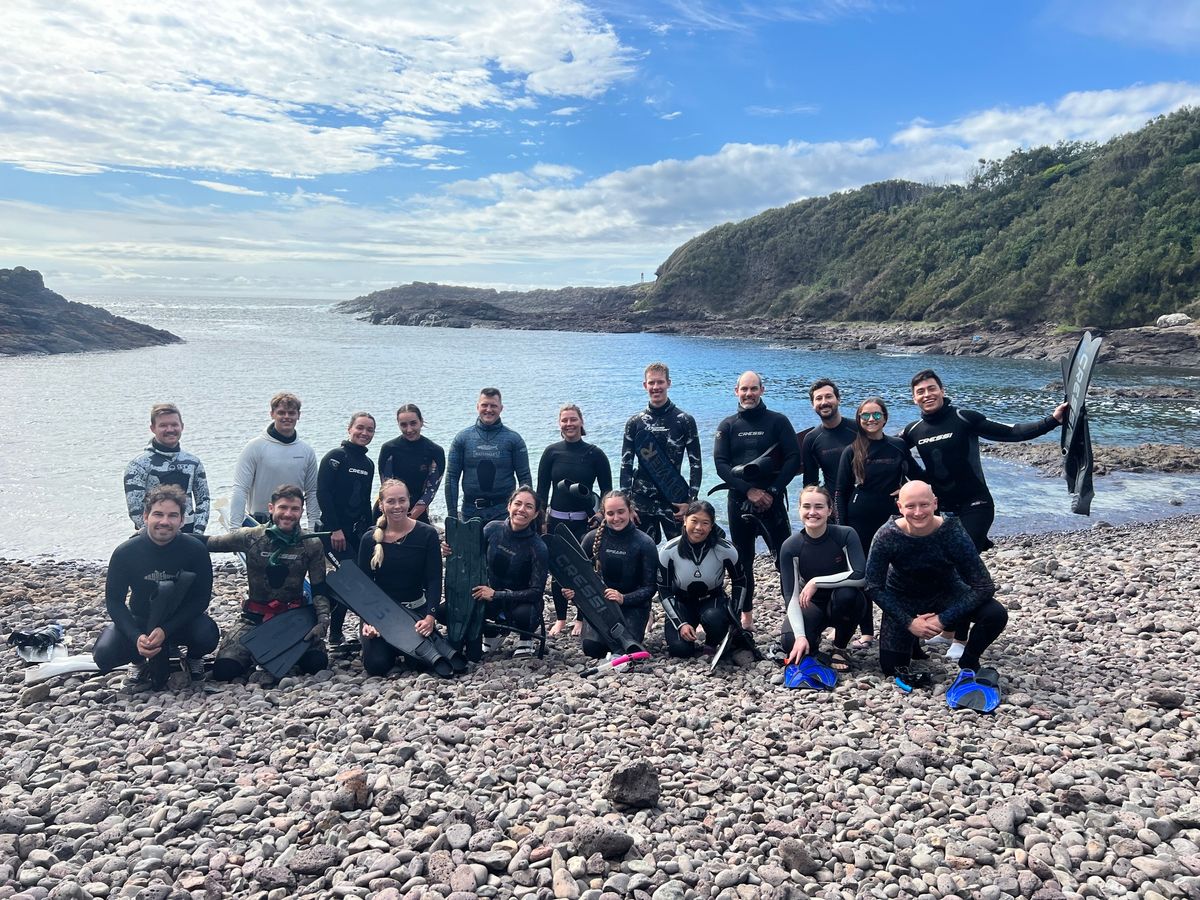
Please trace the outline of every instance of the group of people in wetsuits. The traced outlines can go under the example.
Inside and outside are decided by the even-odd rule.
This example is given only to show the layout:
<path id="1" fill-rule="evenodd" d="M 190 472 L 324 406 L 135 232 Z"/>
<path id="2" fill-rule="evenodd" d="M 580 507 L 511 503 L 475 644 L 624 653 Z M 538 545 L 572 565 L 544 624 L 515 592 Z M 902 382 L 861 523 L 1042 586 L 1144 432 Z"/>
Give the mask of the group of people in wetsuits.
<path id="1" fill-rule="evenodd" d="M 301 401 L 289 392 L 271 398 L 271 423 L 240 454 L 231 504 L 233 521 L 247 524 L 218 537 L 204 535 L 211 506 L 202 464 L 180 447 L 183 417 L 172 403 L 151 408 L 152 443 L 125 471 L 126 504 L 138 533 L 113 552 L 105 598 L 113 622 L 98 639 L 93 655 L 102 671 L 134 661 L 143 680 L 159 652 L 182 646 L 192 677 L 203 677 L 203 657 L 216 650 L 212 677 L 224 681 L 247 675 L 254 661 L 240 640 L 248 630 L 281 612 L 311 603 L 316 615 L 299 668 L 312 673 L 328 665 L 326 642 L 343 643 L 345 610 L 324 588 L 326 556 L 355 561 L 393 600 L 409 609 L 418 635 L 429 636 L 444 618 L 442 558 L 453 553 L 429 520 L 428 507 L 443 485 L 449 516 L 482 520 L 488 582 L 471 589 L 490 623 L 508 622 L 521 634 L 512 655 L 531 656 L 542 612 L 549 566 L 545 532 L 563 525 L 578 541 L 632 635 L 644 639 L 656 593 L 665 614 L 663 638 L 672 657 L 711 653 L 730 631 L 753 634 L 755 541 L 762 536 L 779 571 L 786 611 L 780 654 L 792 664 L 819 653 L 824 630 L 834 629 L 826 659 L 835 672 L 851 668 L 847 649 L 857 627 L 864 647 L 873 639 L 873 607 L 881 608 L 880 665 L 908 689 L 925 681 L 911 666 L 930 642 L 944 641 L 972 684 L 981 671 L 980 656 L 1005 627 L 1006 615 L 981 559 L 994 511 L 979 460 L 978 439 L 1023 440 L 1046 433 L 1063 420 L 1065 404 L 1041 422 L 1010 427 L 952 405 L 932 369 L 915 374 L 910 387 L 922 417 L 893 437 L 884 433 L 889 411 L 881 397 L 866 397 L 851 422 L 841 415 L 838 385 L 820 378 L 808 392 L 820 424 L 798 435 L 785 415 L 766 407 L 762 378 L 747 371 L 736 382 L 737 411 L 718 424 L 712 457 L 727 494 L 729 533 L 721 532 L 712 504 L 698 498 L 703 460 L 695 419 L 671 402 L 669 367 L 653 362 L 643 373 L 648 406 L 629 418 L 624 429 L 618 491 L 605 453 L 586 441 L 583 412 L 573 403 L 559 409 L 560 441 L 544 449 L 534 485 L 525 441 L 501 421 L 503 402 L 498 388 L 481 389 L 474 424 L 455 435 L 448 453 L 420 433 L 425 419 L 413 403 L 396 411 L 400 435 L 382 446 L 376 465 L 367 454 L 377 423 L 367 411 L 351 415 L 345 441 L 318 460 L 297 432 Z M 206 613 L 213 577 L 208 552 L 245 553 L 249 589 L 237 625 L 221 636 Z M 362 664 L 369 674 L 386 674 L 402 656 L 367 623 L 360 627 Z M 568 630 L 572 589 L 554 581 L 552 636 Z M 573 628 L 588 656 L 601 657 L 610 649 L 581 617 Z M 792 534 L 787 491 L 801 472 L 804 484 L 797 498 L 801 530 Z M 673 491 L 649 460 L 661 454 L 684 487 Z M 483 651 L 498 653 L 505 633 L 485 625 Z"/>

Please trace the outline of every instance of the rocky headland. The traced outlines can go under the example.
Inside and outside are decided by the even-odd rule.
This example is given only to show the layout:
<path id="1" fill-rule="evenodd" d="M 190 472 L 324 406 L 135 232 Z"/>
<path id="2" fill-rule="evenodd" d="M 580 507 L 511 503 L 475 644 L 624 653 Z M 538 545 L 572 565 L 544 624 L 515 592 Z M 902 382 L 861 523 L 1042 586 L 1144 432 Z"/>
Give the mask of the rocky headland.
<path id="1" fill-rule="evenodd" d="M 1143 443 L 1131 446 L 1093 446 L 1093 470 L 1095 475 L 1100 476 L 1118 471 L 1143 473 L 1148 472 L 1182 474 L 1200 473 L 1200 449 L 1190 446 L 1153 443 Z M 1050 442 L 1024 443 L 996 443 L 985 441 L 979 444 L 982 453 L 1004 459 L 1018 461 L 1031 466 L 1048 476 L 1061 476 L 1063 458 L 1059 444 Z"/>
<path id="2" fill-rule="evenodd" d="M 0 270 L 0 356 L 67 353 L 100 350 L 122 350 L 182 342 L 182 338 L 172 333 L 117 316 L 97 307 L 68 300 L 46 287 L 40 272 L 19 267 Z"/>
<path id="3" fill-rule="evenodd" d="M 879 674 L 874 652 L 855 651 L 856 670 L 828 695 L 787 691 L 773 662 L 707 673 L 707 662 L 668 659 L 657 622 L 647 643 L 655 657 L 635 671 L 589 679 L 575 639 L 552 639 L 545 660 L 492 659 L 457 681 L 399 672 L 388 678 L 364 678 L 358 659 L 343 655 L 316 677 L 127 694 L 119 672 L 22 688 L 22 664 L 10 650 L 0 666 L 7 697 L 0 729 L 7 751 L 0 759 L 0 897 L 290 898 L 297 897 L 451 898 L 488 897 L 685 900 L 693 898 L 969 898 L 1194 897 L 1200 895 L 1200 734 L 1194 708 L 1200 685 L 1200 518 L 1183 518 L 1147 525 L 1004 538 L 985 557 L 1012 618 L 989 658 L 1004 676 L 1005 702 L 991 717 L 947 710 L 943 695 L 953 667 L 939 656 L 930 665 L 940 680 L 933 690 L 904 695 Z M 103 624 L 102 570 L 89 564 L 0 562 L 0 612 L 5 628 L 59 620 L 85 649 Z M 760 560 L 759 641 L 769 644 L 780 622 L 777 580 L 767 560 Z M 213 613 L 229 624 L 244 585 L 228 568 L 218 574 Z"/>

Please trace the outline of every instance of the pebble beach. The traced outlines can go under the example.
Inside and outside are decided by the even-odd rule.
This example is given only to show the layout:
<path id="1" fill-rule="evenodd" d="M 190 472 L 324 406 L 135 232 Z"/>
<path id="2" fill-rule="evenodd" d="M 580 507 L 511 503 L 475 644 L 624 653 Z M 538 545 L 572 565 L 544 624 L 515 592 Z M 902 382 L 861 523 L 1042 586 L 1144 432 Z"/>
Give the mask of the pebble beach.
<path id="1" fill-rule="evenodd" d="M 773 661 L 708 671 L 708 660 L 669 660 L 657 619 L 648 636 L 652 659 L 627 672 L 589 677 L 576 638 L 550 638 L 545 660 L 489 659 L 465 676 L 449 681 L 398 670 L 389 678 L 365 678 L 356 655 L 333 652 L 331 670 L 274 684 L 256 675 L 248 684 L 177 684 L 163 692 L 127 693 L 122 672 L 23 685 L 24 661 L 6 647 L 0 672 L 4 693 L 0 771 L 0 898 L 127 898 L 312 897 L 495 898 L 925 898 L 1200 897 L 1200 734 L 1194 717 L 1200 649 L 1200 518 L 1186 517 L 1149 524 L 1004 538 L 984 557 L 1010 613 L 1010 627 L 984 659 L 1003 673 L 1004 702 L 993 716 L 946 709 L 943 695 L 954 668 L 935 653 L 935 688 L 906 696 L 879 673 L 874 650 L 854 652 L 855 670 L 829 694 L 787 690 Z M 60 620 L 83 653 L 104 623 L 102 568 L 91 564 L 0 562 L 0 624 L 8 631 Z M 782 614 L 776 575 L 760 557 L 756 631 L 763 650 L 773 642 Z M 221 566 L 210 611 L 222 626 L 234 620 L 244 584 L 235 568 Z"/>

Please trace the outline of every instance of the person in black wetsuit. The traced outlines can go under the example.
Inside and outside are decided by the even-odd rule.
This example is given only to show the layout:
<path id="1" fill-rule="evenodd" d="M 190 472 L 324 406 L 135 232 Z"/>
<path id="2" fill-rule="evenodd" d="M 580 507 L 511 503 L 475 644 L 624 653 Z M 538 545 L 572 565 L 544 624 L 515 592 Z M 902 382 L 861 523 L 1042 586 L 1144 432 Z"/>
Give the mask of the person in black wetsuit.
<path id="1" fill-rule="evenodd" d="M 540 533 L 542 510 L 536 491 L 524 484 L 511 495 L 507 507 L 507 519 L 487 523 L 483 530 L 489 584 L 473 587 L 472 594 L 476 599 L 487 603 L 483 633 L 485 651 L 494 652 L 502 645 L 503 633 L 487 623 L 500 621 L 532 634 L 542 622 L 544 594 L 548 571 L 548 551 Z M 533 656 L 535 648 L 534 639 L 521 637 L 514 648 L 514 658 Z"/>
<path id="2" fill-rule="evenodd" d="M 356 559 L 360 537 L 371 527 L 371 500 L 374 483 L 374 464 L 367 455 L 367 448 L 374 436 L 376 425 L 374 417 L 368 412 L 356 412 L 351 417 L 348 428 L 348 438 L 324 456 L 319 464 L 317 478 L 317 495 L 321 513 L 321 530 L 331 532 L 329 542 L 333 554 L 338 560 Z M 332 604 L 329 643 L 335 645 L 342 643 L 344 621 L 348 610 L 339 601 Z"/>
<path id="3" fill-rule="evenodd" d="M 866 560 L 857 534 L 852 528 L 829 523 L 833 509 L 832 497 L 825 487 L 809 484 L 800 491 L 799 512 L 804 528 L 785 541 L 780 556 L 780 583 L 784 600 L 788 604 L 781 639 L 788 663 L 798 663 L 806 654 L 818 652 L 823 631 L 832 624 L 835 634 L 830 654 L 832 668 L 840 673 L 850 669 L 846 648 L 867 602 L 863 591 Z"/>
<path id="4" fill-rule="evenodd" d="M 842 451 L 854 440 L 858 430 L 857 423 L 844 418 L 839 411 L 840 393 L 836 384 L 826 377 L 815 381 L 808 391 L 814 412 L 820 417 L 820 427 L 814 427 L 805 432 L 801 447 L 803 472 L 802 481 L 803 485 L 823 483 L 832 492 L 836 479 Z"/>
<path id="5" fill-rule="evenodd" d="M 941 380 L 933 370 L 925 369 L 914 375 L 911 381 L 913 401 L 921 411 L 921 419 L 906 426 L 900 434 L 907 446 L 917 448 L 941 511 L 955 514 L 980 553 L 994 546 L 987 535 L 995 515 L 994 502 L 986 483 L 980 458 L 978 442 L 980 438 L 1004 442 L 1026 441 L 1048 433 L 1060 425 L 1069 407 L 1066 403 L 1058 405 L 1051 415 L 1037 422 L 1014 425 L 995 422 L 976 411 L 959 409 L 946 397 Z"/>
<path id="6" fill-rule="evenodd" d="M 866 576 L 873 600 L 883 611 L 880 642 L 880 662 L 885 675 L 897 674 L 909 684 L 922 684 L 912 678 L 907 669 L 916 640 L 931 638 L 945 630 L 971 626 L 960 664 L 960 680 L 974 680 L 982 653 L 996 640 L 1007 624 L 1007 611 L 995 598 L 995 584 L 958 517 L 938 515 L 939 501 L 927 483 L 912 480 L 901 488 L 898 500 L 900 517 L 890 521 L 877 533 L 867 561 Z"/>
<path id="7" fill-rule="evenodd" d="M 187 646 L 187 668 L 194 681 L 203 678 L 203 657 L 218 647 L 219 631 L 215 622 L 206 614 L 212 594 L 212 564 L 201 540 L 181 532 L 188 500 L 182 489 L 176 485 L 158 484 L 146 492 L 143 503 L 144 528 L 113 551 L 106 574 L 105 604 L 113 623 L 105 627 L 93 647 L 92 656 L 101 673 L 131 662 L 136 664 L 135 683 L 165 685 L 166 665 L 151 666 L 151 661 L 179 646 Z M 195 576 L 184 593 L 174 586 L 186 572 Z M 155 608 L 160 600 L 169 602 L 169 608 Z"/>
<path id="8" fill-rule="evenodd" d="M 697 497 L 702 481 L 702 456 L 697 427 L 693 417 L 676 406 L 669 398 L 668 393 L 671 383 L 668 366 L 656 361 L 645 368 L 643 386 L 648 394 L 648 406 L 627 420 L 623 436 L 620 478 L 620 488 L 629 491 L 636 512 L 635 523 L 658 543 L 664 536 L 668 538 L 678 535 L 689 503 Z M 634 447 L 641 432 L 647 432 L 674 469 L 680 471 L 685 452 L 689 461 L 688 497 L 673 502 L 664 495 L 638 457 Z"/>
<path id="9" fill-rule="evenodd" d="M 410 517 L 430 525 L 428 509 L 436 495 L 446 469 L 446 457 L 444 449 L 422 434 L 424 423 L 423 415 L 416 404 L 403 404 L 397 411 L 396 418 L 401 435 L 383 444 L 380 450 L 378 468 L 381 483 L 389 479 L 399 479 L 405 483 L 413 500 L 409 513 Z"/>
<path id="10" fill-rule="evenodd" d="M 835 506 L 838 523 L 855 529 L 864 552 L 868 552 L 874 535 L 894 514 L 899 487 L 908 480 L 924 479 L 924 472 L 901 439 L 884 434 L 889 412 L 881 397 L 870 397 L 860 403 L 856 411 L 859 430 L 854 442 L 843 450 L 836 479 Z M 874 636 L 872 604 L 864 605 L 864 615 L 861 624 L 863 637 L 853 645 L 859 649 L 869 646 Z"/>
<path id="11" fill-rule="evenodd" d="M 632 525 L 633 508 L 625 491 L 608 491 L 603 496 L 600 503 L 605 523 L 586 534 L 581 546 L 591 560 L 605 587 L 604 598 L 617 605 L 629 631 L 639 643 L 643 641 L 650 613 L 650 602 L 656 590 L 657 548 L 650 537 Z M 592 627 L 585 622 L 582 629 L 582 650 L 589 657 L 602 658 L 610 649 Z M 568 600 L 574 600 L 574 591 L 566 587 L 562 592 Z"/>
<path id="12" fill-rule="evenodd" d="M 745 607 L 742 611 L 742 627 L 748 630 L 753 627 L 752 608 L 755 583 L 753 573 L 755 543 L 761 529 L 743 516 L 749 515 L 757 519 L 765 533 L 764 538 L 777 566 L 779 549 L 792 532 L 787 503 L 787 487 L 801 467 L 801 455 L 792 424 L 786 415 L 768 409 L 762 399 L 766 387 L 757 373 L 747 370 L 737 381 L 734 394 L 738 399 L 738 412 L 722 420 L 716 431 L 713 455 L 717 475 L 729 486 L 728 503 L 729 539 L 738 552 L 738 562 L 746 582 Z M 752 473 L 737 468 L 757 460 L 769 452 L 770 460 Z"/>
<path id="13" fill-rule="evenodd" d="M 481 388 L 476 408 L 478 416 L 475 424 L 456 435 L 449 448 L 445 489 L 448 516 L 461 517 L 461 521 L 477 518 L 487 522 L 503 520 L 506 514 L 506 500 L 516 486 L 531 484 L 527 446 L 520 435 L 503 424 L 500 417 L 503 410 L 501 391 L 494 387 Z M 460 480 L 463 497 L 461 511 L 459 507 Z"/>
<path id="14" fill-rule="evenodd" d="M 738 552 L 715 526 L 715 510 L 707 501 L 694 501 L 687 509 L 682 534 L 666 543 L 659 551 L 658 592 L 666 616 L 664 635 L 670 656 L 688 658 L 703 652 L 712 652 L 723 640 L 730 626 L 728 608 L 730 601 L 724 587 L 727 575 L 739 610 L 744 605 L 739 595 L 745 590 L 744 574 L 738 564 Z M 704 647 L 700 646 L 696 628 L 704 628 Z"/>
<path id="15" fill-rule="evenodd" d="M 563 440 L 544 449 L 538 468 L 537 491 L 542 507 L 548 506 L 547 532 L 551 531 L 561 523 L 568 527 L 577 540 L 581 540 L 597 510 L 593 507 L 593 489 L 603 495 L 612 490 L 612 476 L 609 460 L 601 449 L 582 440 L 586 432 L 580 408 L 574 404 L 565 404 L 559 411 L 559 429 Z M 551 586 L 557 620 L 550 630 L 551 635 L 561 634 L 566 626 L 568 603 L 558 582 L 552 580 Z"/>
<path id="16" fill-rule="evenodd" d="M 364 534 L 359 546 L 357 564 L 393 600 L 419 617 L 413 628 L 422 637 L 429 637 L 436 627 L 435 608 L 441 597 L 443 575 L 439 535 L 434 527 L 410 517 L 410 499 L 407 485 L 397 478 L 383 481 L 376 501 L 382 511 L 375 528 Z M 401 652 L 382 638 L 373 626 L 363 622 L 361 633 L 363 668 L 370 675 L 384 675 L 392 669 Z"/>

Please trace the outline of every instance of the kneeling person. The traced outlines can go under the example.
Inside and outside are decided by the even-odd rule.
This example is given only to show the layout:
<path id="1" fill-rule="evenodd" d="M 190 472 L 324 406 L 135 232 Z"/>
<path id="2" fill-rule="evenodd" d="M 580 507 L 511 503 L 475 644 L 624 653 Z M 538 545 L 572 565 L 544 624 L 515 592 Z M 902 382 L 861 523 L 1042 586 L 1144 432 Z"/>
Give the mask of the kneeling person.
<path id="1" fill-rule="evenodd" d="M 900 488 L 898 500 L 900 516 L 884 525 L 874 537 L 867 563 L 867 579 L 871 595 L 883 612 L 879 658 L 884 673 L 904 678 L 917 640 L 928 639 L 946 630 L 971 625 L 964 651 L 959 661 L 961 673 L 946 694 L 951 706 L 965 706 L 990 711 L 1000 701 L 995 670 L 980 670 L 980 657 L 1002 632 L 1007 623 L 1007 610 L 994 598 L 995 586 L 970 537 L 956 517 L 937 515 L 938 501 L 927 483 L 912 480 Z"/>
<path id="2" fill-rule="evenodd" d="M 104 628 L 91 653 L 101 673 L 131 662 L 138 665 L 137 681 L 165 683 L 166 666 L 155 666 L 157 678 L 149 665 L 152 660 L 165 660 L 172 647 L 187 646 L 187 668 L 195 681 L 203 676 L 202 657 L 216 648 L 220 633 L 214 621 L 206 613 L 212 593 L 212 566 L 201 540 L 181 532 L 187 503 L 185 492 L 176 485 L 159 484 L 145 493 L 142 510 L 145 524 L 138 534 L 121 544 L 111 556 L 106 578 L 106 608 L 114 623 Z"/>
<path id="3" fill-rule="evenodd" d="M 271 522 L 257 527 L 235 529 L 227 534 L 206 538 L 209 552 L 244 552 L 247 564 L 248 594 L 238 621 L 223 637 L 213 668 L 213 679 L 227 681 L 247 675 L 254 666 L 253 658 L 240 639 L 251 629 L 276 615 L 306 604 L 304 581 L 307 576 L 311 586 L 317 622 L 307 637 L 310 645 L 297 664 L 304 673 L 312 674 L 328 667 L 328 656 L 324 640 L 330 622 L 330 603 L 324 593 L 325 563 L 323 545 L 319 538 L 301 531 L 299 524 L 304 507 L 304 492 L 297 485 L 282 485 L 273 492 L 268 507 Z"/>

